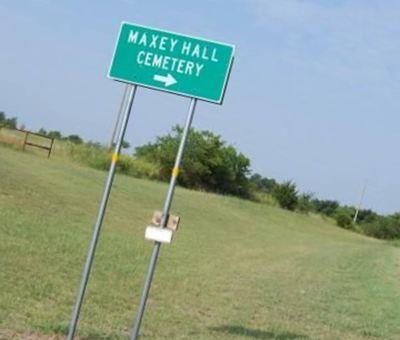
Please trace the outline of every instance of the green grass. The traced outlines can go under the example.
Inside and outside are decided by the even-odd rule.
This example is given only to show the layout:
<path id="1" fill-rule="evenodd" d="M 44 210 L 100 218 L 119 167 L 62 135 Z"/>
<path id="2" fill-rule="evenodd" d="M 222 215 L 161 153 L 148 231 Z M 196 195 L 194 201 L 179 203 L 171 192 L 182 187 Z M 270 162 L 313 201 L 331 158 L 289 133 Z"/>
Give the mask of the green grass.
<path id="1" fill-rule="evenodd" d="M 276 207 L 249 202 L 234 198 L 178 189 L 171 212 L 182 216 L 182 223 L 173 243 L 162 248 L 142 329 L 142 339 L 400 339 L 400 248 L 335 227 L 332 222 L 315 215 L 308 216 L 284 211 Z M 57 156 L 49 160 L 39 154 L 25 153 L 0 146 L 0 334 L 21 334 L 60 335 L 66 332 L 106 173 L 76 165 Z M 144 240 L 144 228 L 150 221 L 153 210 L 161 210 L 167 186 L 163 184 L 117 175 L 112 193 L 82 311 L 78 332 L 83 339 L 124 339 L 129 334 L 153 246 Z"/>

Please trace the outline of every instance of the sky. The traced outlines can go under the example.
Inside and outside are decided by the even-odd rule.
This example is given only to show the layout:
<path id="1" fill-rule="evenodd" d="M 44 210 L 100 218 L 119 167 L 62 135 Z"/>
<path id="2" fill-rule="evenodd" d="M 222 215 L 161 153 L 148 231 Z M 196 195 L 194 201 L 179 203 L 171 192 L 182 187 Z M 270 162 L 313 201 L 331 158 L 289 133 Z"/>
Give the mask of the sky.
<path id="1" fill-rule="evenodd" d="M 320 198 L 337 200 L 344 204 L 357 205 L 365 181 L 367 185 L 363 206 L 385 214 L 400 211 L 400 158 L 397 153 L 400 139 L 400 0 L 267 0 L 195 1 L 73 0 L 69 1 L 33 0 L 0 0 L 0 110 L 17 117 L 29 129 L 59 130 L 66 134 L 76 133 L 87 139 L 108 143 L 125 85 L 106 78 L 121 20 L 234 44 L 236 48 L 235 59 L 223 106 L 202 102 L 197 107 L 194 128 L 215 132 L 251 159 L 252 171 L 280 181 L 293 180 L 302 192 L 311 192 Z M 134 146 L 149 142 L 159 135 L 167 133 L 173 125 L 184 123 L 189 103 L 189 98 L 138 88 L 126 138 Z"/>

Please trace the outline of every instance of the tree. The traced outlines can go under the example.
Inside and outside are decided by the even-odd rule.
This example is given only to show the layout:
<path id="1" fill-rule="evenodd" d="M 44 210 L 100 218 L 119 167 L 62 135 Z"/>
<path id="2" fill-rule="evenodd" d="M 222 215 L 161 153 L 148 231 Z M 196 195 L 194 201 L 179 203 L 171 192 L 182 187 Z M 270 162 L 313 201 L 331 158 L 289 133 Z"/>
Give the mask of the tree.
<path id="1" fill-rule="evenodd" d="M 47 132 L 43 127 L 39 129 L 37 133 L 44 136 L 47 136 Z"/>
<path id="2" fill-rule="evenodd" d="M 394 214 L 389 216 L 379 216 L 372 222 L 364 224 L 360 226 L 364 233 L 370 236 L 382 239 L 400 239 L 400 214 Z"/>
<path id="3" fill-rule="evenodd" d="M 278 185 L 275 189 L 273 193 L 274 198 L 276 199 L 281 207 L 288 210 L 295 210 L 298 203 L 298 193 L 296 188 L 296 184 L 291 181 L 287 181 L 283 183 Z"/>
<path id="4" fill-rule="evenodd" d="M 371 223 L 378 219 L 379 215 L 375 212 L 369 209 L 360 209 L 357 216 L 357 222 L 358 224 L 367 223 Z M 354 210 L 355 212 L 355 209 Z M 354 217 L 354 214 L 353 215 Z"/>
<path id="5" fill-rule="evenodd" d="M 344 212 L 339 212 L 335 217 L 335 219 L 338 225 L 339 226 L 346 229 L 350 229 L 352 225 L 352 218 L 348 214 Z"/>
<path id="6" fill-rule="evenodd" d="M 47 134 L 48 137 L 56 139 L 60 139 L 58 140 L 62 139 L 62 134 L 58 131 L 49 131 Z"/>
<path id="7" fill-rule="evenodd" d="M 298 200 L 297 208 L 300 212 L 307 213 L 308 213 L 313 210 L 313 203 L 312 205 L 313 194 L 311 193 L 303 193 L 299 195 Z"/>
<path id="8" fill-rule="evenodd" d="M 237 151 L 234 147 L 227 145 L 219 136 L 207 131 L 199 131 L 191 129 L 182 164 L 180 176 L 177 181 L 183 186 L 245 197 L 249 197 L 249 181 L 248 179 L 250 163 L 249 159 Z M 181 127 L 175 126 L 170 133 L 164 136 L 157 137 L 156 141 L 136 148 L 135 153 L 135 158 L 142 158 L 158 166 L 160 170 L 159 179 L 164 181 L 169 180 L 183 131 Z"/>
<path id="9" fill-rule="evenodd" d="M 83 142 L 82 138 L 80 136 L 73 134 L 71 135 L 69 135 L 66 139 L 71 142 L 75 144 L 82 144 Z"/>
<path id="10" fill-rule="evenodd" d="M 4 112 L 0 112 L 0 125 L 4 125 L 4 126 L 16 129 L 17 127 L 17 119 L 16 117 L 8 118 Z"/>
<path id="11" fill-rule="evenodd" d="M 17 118 L 15 117 L 11 117 L 13 118 L 9 118 L 5 120 L 5 125 L 11 128 L 16 129 L 17 127 Z"/>
<path id="12" fill-rule="evenodd" d="M 272 193 L 278 184 L 277 183 L 274 179 L 265 178 L 260 175 L 261 174 L 255 173 L 257 174 L 253 174 L 250 178 L 250 182 L 254 187 L 256 190 L 261 191 L 267 193 Z"/>
<path id="13" fill-rule="evenodd" d="M 312 202 L 315 211 L 324 214 L 328 216 L 333 216 L 339 206 L 339 202 L 332 200 L 325 200 L 313 199 Z"/>
<path id="14" fill-rule="evenodd" d="M 89 140 L 89 141 L 85 143 L 86 146 L 90 148 L 99 149 L 104 149 L 104 146 L 99 142 L 97 142 Z"/>
<path id="15" fill-rule="evenodd" d="M 131 147 L 130 143 L 128 141 L 124 140 L 122 141 L 122 145 L 121 145 L 123 149 L 127 149 Z"/>

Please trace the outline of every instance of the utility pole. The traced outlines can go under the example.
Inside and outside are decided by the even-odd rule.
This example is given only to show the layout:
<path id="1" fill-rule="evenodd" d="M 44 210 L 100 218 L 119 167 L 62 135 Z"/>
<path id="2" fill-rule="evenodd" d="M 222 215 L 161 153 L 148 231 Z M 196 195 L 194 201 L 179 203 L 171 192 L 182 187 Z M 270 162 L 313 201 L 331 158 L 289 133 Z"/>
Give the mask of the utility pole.
<path id="1" fill-rule="evenodd" d="M 359 203 L 356 209 L 356 211 L 353 219 L 353 223 L 354 225 L 357 221 L 358 215 L 362 205 L 366 189 L 367 185 L 367 180 L 365 180 L 361 194 Z"/>

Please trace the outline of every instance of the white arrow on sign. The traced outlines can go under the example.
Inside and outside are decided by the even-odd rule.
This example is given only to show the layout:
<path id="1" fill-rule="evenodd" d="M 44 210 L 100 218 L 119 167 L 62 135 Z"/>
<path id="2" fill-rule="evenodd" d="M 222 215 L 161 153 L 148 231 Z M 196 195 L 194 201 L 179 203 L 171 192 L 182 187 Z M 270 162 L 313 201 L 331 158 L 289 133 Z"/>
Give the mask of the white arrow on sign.
<path id="1" fill-rule="evenodd" d="M 169 75 L 169 72 L 167 76 L 158 75 L 154 75 L 153 79 L 156 81 L 163 82 L 166 87 L 173 85 L 177 83 L 176 79 L 170 74 Z"/>

